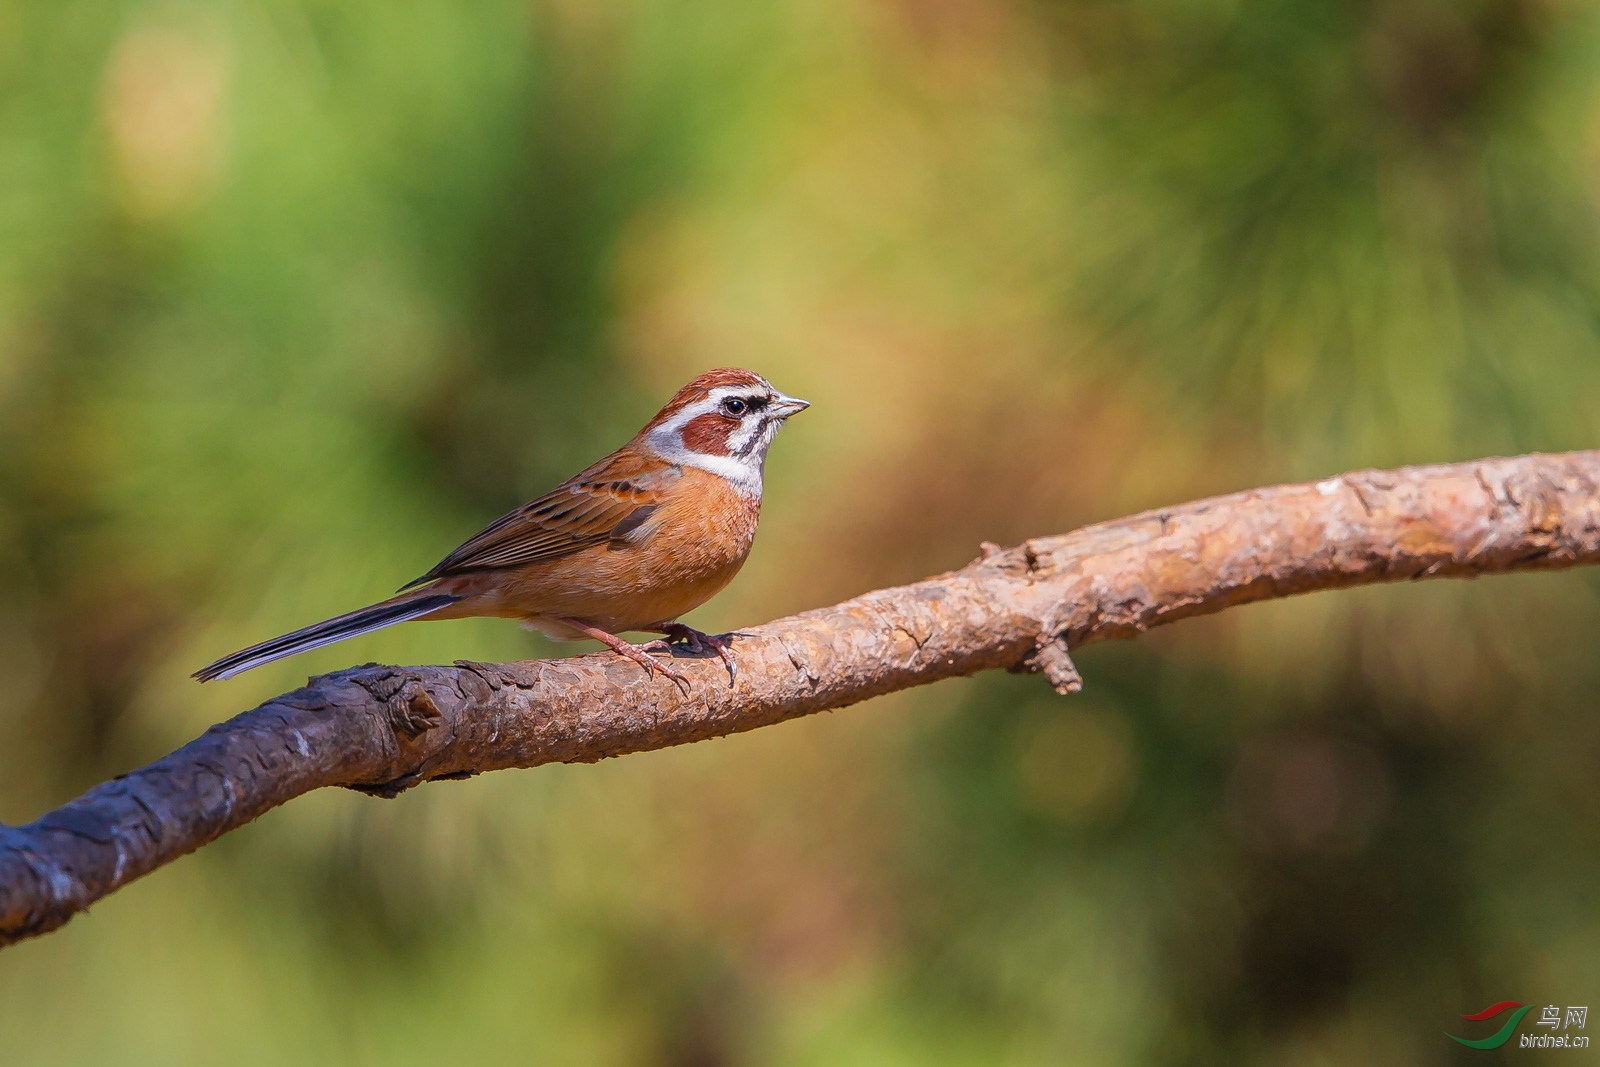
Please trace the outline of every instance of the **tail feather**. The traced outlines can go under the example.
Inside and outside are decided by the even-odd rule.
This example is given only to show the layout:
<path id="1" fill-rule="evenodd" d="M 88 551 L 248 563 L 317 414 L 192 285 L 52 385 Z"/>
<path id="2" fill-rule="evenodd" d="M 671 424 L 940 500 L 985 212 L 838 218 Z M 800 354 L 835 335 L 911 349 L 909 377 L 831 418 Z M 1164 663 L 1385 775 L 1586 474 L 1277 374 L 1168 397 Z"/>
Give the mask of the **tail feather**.
<path id="1" fill-rule="evenodd" d="M 193 677 L 202 682 L 228 678 L 263 664 L 400 623 L 417 619 L 460 600 L 460 596 L 444 593 L 428 593 L 383 602 L 317 623 L 244 649 L 224 657 L 196 672 Z"/>

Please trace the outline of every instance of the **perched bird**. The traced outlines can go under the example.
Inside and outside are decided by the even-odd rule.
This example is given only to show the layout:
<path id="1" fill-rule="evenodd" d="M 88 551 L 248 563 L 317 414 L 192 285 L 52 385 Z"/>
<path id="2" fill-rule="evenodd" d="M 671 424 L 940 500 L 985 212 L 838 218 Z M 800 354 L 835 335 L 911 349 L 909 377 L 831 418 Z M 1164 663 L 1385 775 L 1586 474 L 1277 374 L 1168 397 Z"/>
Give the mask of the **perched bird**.
<path id="1" fill-rule="evenodd" d="M 718 369 L 701 375 L 683 387 L 626 445 L 543 496 L 496 520 L 391 598 L 235 652 L 194 673 L 200 681 L 229 677 L 271 661 L 407 621 L 485 616 L 514 618 L 558 641 L 592 638 L 646 668 L 687 686 L 684 675 L 647 654 L 681 640 L 692 653 L 709 646 L 725 661 L 732 684 L 737 672 L 726 638 L 709 636 L 675 620 L 721 591 L 741 568 L 751 548 L 758 523 L 765 456 L 779 427 L 810 404 L 776 390 L 761 376 L 743 369 Z M 635 646 L 615 635 L 626 630 L 662 633 L 666 639 Z"/>

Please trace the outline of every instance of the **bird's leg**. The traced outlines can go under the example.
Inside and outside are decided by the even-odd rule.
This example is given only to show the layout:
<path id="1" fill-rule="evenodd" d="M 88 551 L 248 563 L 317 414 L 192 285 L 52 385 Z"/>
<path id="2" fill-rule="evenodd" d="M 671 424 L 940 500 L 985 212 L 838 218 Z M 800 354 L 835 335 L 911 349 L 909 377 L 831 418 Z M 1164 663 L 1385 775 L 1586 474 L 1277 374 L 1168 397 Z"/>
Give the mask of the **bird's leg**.
<path id="1" fill-rule="evenodd" d="M 666 634 L 666 641 L 654 642 L 644 648 L 653 645 L 668 647 L 672 641 L 681 641 L 691 653 L 698 654 L 707 647 L 713 649 L 723 661 L 730 675 L 730 688 L 735 683 L 737 668 L 731 653 L 731 642 L 724 636 L 707 634 L 681 623 L 672 622 L 640 627 L 646 631 Z"/>
<path id="2" fill-rule="evenodd" d="M 687 693 L 689 689 L 689 682 L 686 677 L 667 664 L 655 660 L 644 651 L 657 642 L 652 642 L 642 646 L 633 645 L 612 634 L 574 618 L 561 618 L 560 622 L 570 626 L 606 646 L 615 652 L 641 665 L 652 678 L 657 670 L 684 688 Z"/>

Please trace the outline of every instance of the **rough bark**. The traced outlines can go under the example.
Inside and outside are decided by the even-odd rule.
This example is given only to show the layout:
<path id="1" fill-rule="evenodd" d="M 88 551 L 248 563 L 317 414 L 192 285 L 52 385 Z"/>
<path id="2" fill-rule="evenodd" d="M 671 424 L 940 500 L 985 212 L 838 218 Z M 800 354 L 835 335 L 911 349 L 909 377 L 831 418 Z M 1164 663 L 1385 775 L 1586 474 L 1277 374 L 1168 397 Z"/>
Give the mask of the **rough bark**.
<path id="1" fill-rule="evenodd" d="M 225 722 L 160 761 L 108 782 L 26 826 L 0 828 L 0 945 L 47 932 L 117 888 L 314 788 L 340 785 L 387 797 L 422 782 L 553 762 L 586 762 L 743 731 L 955 676 L 996 668 L 1040 672 L 1062 693 L 1082 686 L 1068 649 L 1252 601 L 1377 582 L 1560 568 L 1600 561 L 1600 451 L 1347 474 L 1312 483 L 1264 488 L 1163 509 L 1004 549 L 985 544 L 982 557 L 962 569 L 760 626 L 736 639 L 737 685 L 713 655 L 676 659 L 693 684 L 688 693 L 609 652 L 556 660 L 421 667 L 366 666 L 330 674 Z"/>

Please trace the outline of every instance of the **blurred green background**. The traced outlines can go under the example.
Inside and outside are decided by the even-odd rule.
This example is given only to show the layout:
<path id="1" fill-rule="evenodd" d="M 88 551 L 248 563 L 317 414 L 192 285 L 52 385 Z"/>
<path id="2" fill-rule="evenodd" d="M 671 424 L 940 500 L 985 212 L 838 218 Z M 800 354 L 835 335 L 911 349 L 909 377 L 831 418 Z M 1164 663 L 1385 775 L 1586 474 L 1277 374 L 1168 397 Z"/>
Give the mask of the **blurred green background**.
<path id="1" fill-rule="evenodd" d="M 731 629 L 968 562 L 983 538 L 1005 542 L 1220 491 L 1362 467 L 1600 445 L 1600 11 L 1574 0 L 846 0 L 734 3 L 693 0 L 240 0 L 211 4 L 0 0 L 0 820 L 22 822 L 314 673 L 353 664 L 570 654 L 503 622 L 413 624 L 200 688 L 187 675 L 222 652 L 385 595 L 490 519 L 620 444 L 685 379 L 713 365 L 748 365 L 816 404 L 774 446 L 761 540 L 741 579 L 692 621 Z M 687 749 L 426 786 L 389 803 L 333 790 L 302 799 L 112 897 L 59 933 L 0 952 L 0 1061 L 9 1064 L 1408 1064 L 1497 1061 L 1442 1036 L 1485 1003 L 1600 1002 L 1599 581 L 1580 572 L 1333 593 L 1235 611 L 1080 655 L 1087 692 L 1061 700 L 1037 679 L 988 675 Z"/>

